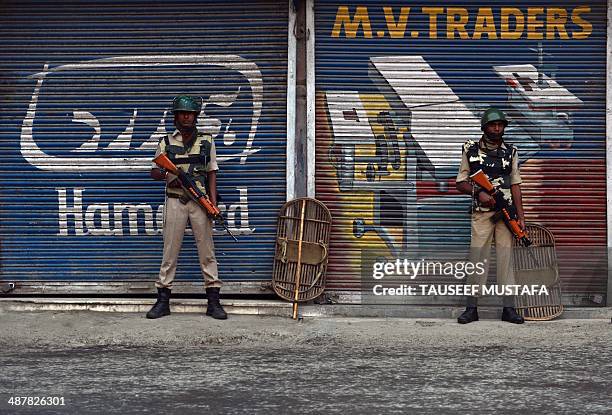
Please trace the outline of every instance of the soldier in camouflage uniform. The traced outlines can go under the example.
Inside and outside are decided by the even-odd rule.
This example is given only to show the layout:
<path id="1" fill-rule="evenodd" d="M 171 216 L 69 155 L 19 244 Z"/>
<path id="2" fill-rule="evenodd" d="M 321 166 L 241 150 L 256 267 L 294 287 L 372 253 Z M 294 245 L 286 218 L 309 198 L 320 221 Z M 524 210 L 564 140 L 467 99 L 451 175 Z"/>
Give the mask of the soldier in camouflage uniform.
<path id="1" fill-rule="evenodd" d="M 150 176 L 155 180 L 166 180 L 166 199 L 164 210 L 163 236 L 164 240 L 163 257 L 156 286 L 158 293 L 157 301 L 145 317 L 152 319 L 159 318 L 170 314 L 169 303 L 172 285 L 175 277 L 177 262 L 188 220 L 191 226 L 196 242 L 201 270 L 204 278 L 208 302 L 207 314 L 216 319 L 226 319 L 227 315 L 219 302 L 219 294 L 222 283 L 219 279 L 212 235 L 213 227 L 211 219 L 194 201 L 190 200 L 187 194 L 181 187 L 175 176 L 162 170 L 153 164 Z M 196 127 L 197 117 L 201 110 L 201 100 L 182 94 L 173 100 L 174 121 L 176 130 L 161 140 L 156 151 L 156 156 L 164 152 L 173 163 L 192 176 L 200 189 L 207 194 L 211 202 L 216 206 L 216 172 L 218 168 L 214 141 L 211 136 L 200 131 Z"/>
<path id="2" fill-rule="evenodd" d="M 468 275 L 467 284 L 481 286 L 486 284 L 488 272 L 488 265 L 492 241 L 495 240 L 497 256 L 497 283 L 503 285 L 514 285 L 515 281 L 512 264 L 512 249 L 513 235 L 501 219 L 492 223 L 491 218 L 495 213 L 495 201 L 488 193 L 469 181 L 469 176 L 481 168 L 492 183 L 503 195 L 506 200 L 515 204 L 519 225 L 524 229 L 525 223 L 521 197 L 521 178 L 519 170 L 517 148 L 503 141 L 503 134 L 508 122 L 503 112 L 491 107 L 484 112 L 481 121 L 482 136 L 478 143 L 469 140 L 464 144 L 459 172 L 456 179 L 457 189 L 461 192 L 472 196 L 473 206 L 471 230 L 471 258 L 473 262 L 485 262 L 485 273 Z M 503 296 L 503 305 L 502 320 L 521 325 L 525 320 L 514 310 L 514 296 Z M 477 297 L 469 296 L 467 300 L 467 308 L 458 319 L 458 323 L 465 324 L 478 320 L 477 305 Z"/>

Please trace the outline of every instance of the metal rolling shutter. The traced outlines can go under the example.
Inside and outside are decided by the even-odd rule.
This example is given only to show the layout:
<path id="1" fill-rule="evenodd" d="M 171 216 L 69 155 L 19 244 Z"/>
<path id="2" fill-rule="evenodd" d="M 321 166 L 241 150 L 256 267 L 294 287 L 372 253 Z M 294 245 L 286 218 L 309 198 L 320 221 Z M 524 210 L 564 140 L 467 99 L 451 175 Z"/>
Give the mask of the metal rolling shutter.
<path id="1" fill-rule="evenodd" d="M 456 193 L 454 180 L 458 168 L 462 143 L 467 139 L 480 139 L 479 117 L 489 104 L 506 110 L 511 120 L 505 138 L 519 147 L 526 219 L 547 226 L 556 237 L 565 301 L 575 305 L 605 305 L 606 281 L 606 152 L 605 148 L 606 2 L 503 2 L 494 0 L 483 5 L 470 2 L 357 2 L 319 1 L 315 2 L 317 115 L 317 197 L 330 207 L 334 218 L 328 270 L 328 288 L 332 290 L 358 290 L 362 249 L 417 252 L 424 247 L 448 249 L 469 244 L 469 198 Z"/>
<path id="2" fill-rule="evenodd" d="M 240 242 L 235 244 L 219 227 L 215 240 L 221 278 L 231 287 L 245 287 L 241 282 L 270 280 L 277 211 L 285 200 L 287 49 L 287 4 L 270 1 L 177 2 L 123 1 L 4 1 L 0 10 L 0 71 L 2 94 L 0 121 L 1 189 L 0 280 L 17 282 L 21 290 L 71 292 L 77 287 L 95 292 L 125 291 L 131 288 L 151 290 L 161 263 L 163 186 L 149 178 L 150 160 L 160 137 L 174 129 L 170 107 L 173 96 L 183 93 L 202 96 L 205 104 L 199 126 L 214 134 L 220 166 L 218 185 L 222 198 L 220 204 Z M 176 288 L 202 284 L 193 236 L 187 234 L 179 262 Z"/>

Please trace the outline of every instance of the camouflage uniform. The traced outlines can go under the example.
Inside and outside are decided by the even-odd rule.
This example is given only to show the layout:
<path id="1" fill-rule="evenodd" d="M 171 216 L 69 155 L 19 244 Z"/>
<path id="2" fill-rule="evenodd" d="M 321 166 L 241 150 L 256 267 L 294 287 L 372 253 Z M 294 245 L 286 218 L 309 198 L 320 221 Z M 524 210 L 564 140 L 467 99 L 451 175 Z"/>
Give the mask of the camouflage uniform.
<path id="1" fill-rule="evenodd" d="M 515 281 L 512 264 L 512 249 L 513 235 L 501 219 L 494 223 L 489 219 L 496 213 L 492 209 L 481 205 L 478 201 L 478 189 L 474 190 L 471 229 L 471 261 L 475 263 L 486 261 L 485 272 L 481 274 L 473 274 L 468 277 L 466 283 L 470 285 L 485 285 L 487 280 L 491 247 L 492 241 L 495 241 L 497 256 L 497 283 L 503 285 L 514 285 Z M 469 139 L 463 147 L 460 169 L 456 179 L 457 183 L 469 180 L 469 176 L 481 168 L 488 177 L 492 184 L 501 191 L 505 199 L 512 203 L 511 186 L 522 183 L 518 162 L 518 155 L 515 147 L 502 142 L 501 146 L 487 148 L 486 140 L 482 139 L 477 143 Z"/>
<path id="2" fill-rule="evenodd" d="M 174 188 L 166 186 L 166 202 L 164 208 L 164 223 L 163 228 L 164 248 L 162 261 L 156 287 L 171 289 L 175 276 L 178 258 L 182 244 L 184 234 L 188 220 L 191 226 L 197 246 L 200 265 L 205 282 L 205 287 L 221 287 L 222 283 L 218 276 L 217 264 L 214 249 L 212 221 L 205 212 L 195 202 L 190 199 L 182 188 Z M 156 151 L 156 156 L 165 152 L 171 160 L 184 171 L 191 174 L 202 191 L 206 192 L 206 177 L 208 172 L 218 170 L 214 141 L 210 135 L 198 132 L 195 140 L 189 148 L 185 148 L 179 131 L 175 129 L 174 133 L 161 140 Z M 174 175 L 168 174 L 166 181 L 168 183 L 175 179 Z"/>

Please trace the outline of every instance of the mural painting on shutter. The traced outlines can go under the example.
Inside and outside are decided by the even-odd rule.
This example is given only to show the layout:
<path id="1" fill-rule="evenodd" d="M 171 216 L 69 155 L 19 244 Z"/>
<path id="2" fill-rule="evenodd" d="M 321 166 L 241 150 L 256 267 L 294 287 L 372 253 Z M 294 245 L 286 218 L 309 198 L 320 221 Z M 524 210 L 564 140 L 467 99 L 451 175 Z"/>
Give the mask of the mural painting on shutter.
<path id="1" fill-rule="evenodd" d="M 468 2 L 423 2 L 408 5 L 404 2 L 355 2 L 319 1 L 316 5 L 317 154 L 317 197 L 329 206 L 334 217 L 328 270 L 330 290 L 359 290 L 362 250 L 378 250 L 389 255 L 414 254 L 426 248 L 454 250 L 468 245 L 470 236 L 469 198 L 454 190 L 463 142 L 481 138 L 480 116 L 489 105 L 504 109 L 510 121 L 504 139 L 519 149 L 523 199 L 527 221 L 543 224 L 555 234 L 566 301 L 576 304 L 605 304 L 606 280 L 605 58 L 606 42 L 606 3 L 511 2 L 490 1 L 488 5 L 475 6 Z"/>

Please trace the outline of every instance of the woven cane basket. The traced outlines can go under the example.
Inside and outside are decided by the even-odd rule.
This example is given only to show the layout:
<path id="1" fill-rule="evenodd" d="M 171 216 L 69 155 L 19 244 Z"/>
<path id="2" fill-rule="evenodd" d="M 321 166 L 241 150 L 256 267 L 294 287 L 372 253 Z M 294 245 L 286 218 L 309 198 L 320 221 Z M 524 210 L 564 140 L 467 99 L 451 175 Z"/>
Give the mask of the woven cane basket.
<path id="1" fill-rule="evenodd" d="M 519 295 L 516 299 L 516 311 L 527 320 L 538 321 L 551 320 L 561 315 L 563 311 L 558 265 L 553 234 L 546 227 L 533 223 L 526 223 L 526 231 L 533 244 L 527 248 L 520 246 L 515 239 L 513 254 L 513 261 L 516 283 L 520 285 L 543 285 L 547 287 L 549 295 Z"/>

